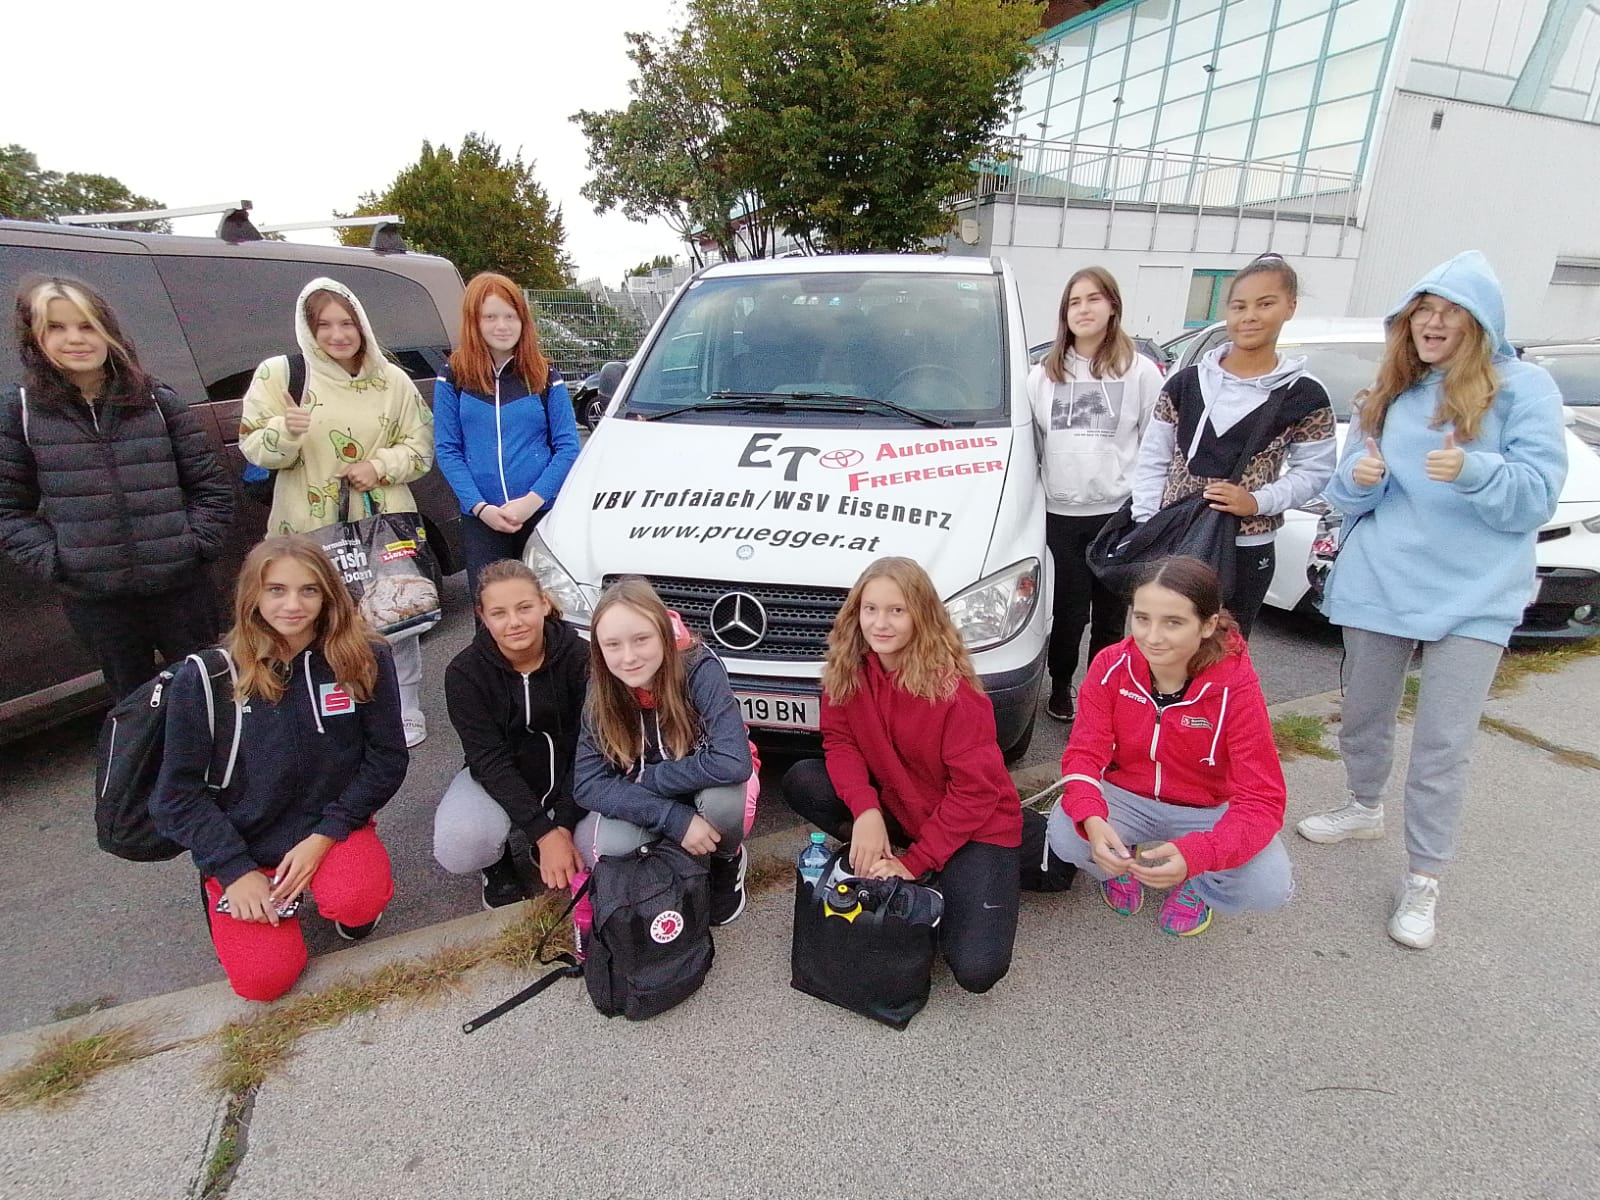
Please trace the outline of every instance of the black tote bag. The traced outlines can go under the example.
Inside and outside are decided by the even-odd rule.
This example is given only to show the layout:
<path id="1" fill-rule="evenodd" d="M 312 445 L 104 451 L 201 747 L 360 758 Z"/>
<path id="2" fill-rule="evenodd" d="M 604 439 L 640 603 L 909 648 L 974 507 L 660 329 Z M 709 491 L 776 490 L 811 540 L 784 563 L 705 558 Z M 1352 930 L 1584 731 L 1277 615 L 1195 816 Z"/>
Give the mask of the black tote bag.
<path id="1" fill-rule="evenodd" d="M 1235 580 L 1236 540 L 1240 518 L 1212 508 L 1201 490 L 1165 506 L 1143 522 L 1133 521 L 1131 496 L 1106 523 L 1085 552 L 1090 571 L 1111 591 L 1128 598 L 1152 565 L 1171 556 L 1190 556 L 1210 564 L 1218 574 L 1225 604 L 1230 600 Z M 1229 481 L 1236 484 L 1270 432 L 1288 389 L 1287 385 L 1272 392 L 1259 410 L 1255 423 Z"/>

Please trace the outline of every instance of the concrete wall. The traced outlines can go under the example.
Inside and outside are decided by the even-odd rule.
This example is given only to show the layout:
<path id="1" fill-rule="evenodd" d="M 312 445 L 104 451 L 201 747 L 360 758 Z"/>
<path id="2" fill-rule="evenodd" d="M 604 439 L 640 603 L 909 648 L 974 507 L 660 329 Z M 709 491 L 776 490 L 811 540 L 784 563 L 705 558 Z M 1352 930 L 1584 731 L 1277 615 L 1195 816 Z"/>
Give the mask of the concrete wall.
<path id="1" fill-rule="evenodd" d="M 1347 316 L 1385 312 L 1425 271 L 1463 249 L 1477 248 L 1489 256 L 1505 288 L 1511 337 L 1594 336 L 1596 311 L 1592 288 L 1549 285 L 1556 258 L 1600 260 L 1600 222 L 1595 219 L 1595 197 L 1600 194 L 1600 125 L 1401 92 L 1395 95 L 1380 150 L 1365 187 L 1370 196 L 1360 257 L 1349 294 Z M 1443 114 L 1439 130 L 1430 129 L 1435 111 Z"/>
<path id="2" fill-rule="evenodd" d="M 971 246 L 949 238 L 946 253 L 1001 257 L 1009 262 L 1018 280 L 1030 346 L 1053 337 L 1061 290 L 1075 269 L 1098 264 L 1111 271 L 1123 291 L 1126 329 L 1136 334 L 1164 340 L 1182 333 L 1191 273 L 1196 269 L 1234 270 L 1271 248 L 1291 259 L 1302 280 L 1301 312 L 1306 315 L 1343 315 L 1362 237 L 1355 227 L 1221 211 L 1204 213 L 1178 210 L 1146 211 L 1023 201 L 1013 207 L 1008 196 L 958 213 L 978 219 L 980 240 Z"/>

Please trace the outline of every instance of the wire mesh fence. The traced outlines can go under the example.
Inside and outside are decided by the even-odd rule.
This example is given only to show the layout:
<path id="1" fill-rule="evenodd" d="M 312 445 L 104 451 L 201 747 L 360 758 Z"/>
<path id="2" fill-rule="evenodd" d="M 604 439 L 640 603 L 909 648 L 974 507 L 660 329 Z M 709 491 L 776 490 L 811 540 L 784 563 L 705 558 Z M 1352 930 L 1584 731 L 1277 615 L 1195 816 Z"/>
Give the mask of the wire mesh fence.
<path id="1" fill-rule="evenodd" d="M 525 294 L 537 324 L 542 350 L 568 380 L 581 380 L 606 362 L 630 359 L 640 345 L 654 317 L 631 305 L 621 306 L 579 289 L 526 289 Z"/>

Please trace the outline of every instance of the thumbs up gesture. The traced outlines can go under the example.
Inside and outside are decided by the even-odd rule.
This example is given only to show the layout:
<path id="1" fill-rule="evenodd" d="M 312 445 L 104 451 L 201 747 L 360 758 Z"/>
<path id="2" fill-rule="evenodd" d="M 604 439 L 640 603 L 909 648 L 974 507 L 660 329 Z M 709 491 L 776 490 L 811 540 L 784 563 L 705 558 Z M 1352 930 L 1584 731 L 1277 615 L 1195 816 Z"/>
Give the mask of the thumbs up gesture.
<path id="1" fill-rule="evenodd" d="M 1444 436 L 1443 448 L 1431 451 L 1426 455 L 1425 466 L 1427 477 L 1432 480 L 1443 482 L 1455 482 L 1465 463 L 1465 452 L 1456 446 L 1453 431 L 1447 431 Z"/>
<path id="2" fill-rule="evenodd" d="M 1386 465 L 1375 439 L 1369 436 L 1365 442 L 1367 454 L 1356 462 L 1352 472 L 1353 481 L 1361 487 L 1373 487 L 1382 482 L 1386 474 Z"/>

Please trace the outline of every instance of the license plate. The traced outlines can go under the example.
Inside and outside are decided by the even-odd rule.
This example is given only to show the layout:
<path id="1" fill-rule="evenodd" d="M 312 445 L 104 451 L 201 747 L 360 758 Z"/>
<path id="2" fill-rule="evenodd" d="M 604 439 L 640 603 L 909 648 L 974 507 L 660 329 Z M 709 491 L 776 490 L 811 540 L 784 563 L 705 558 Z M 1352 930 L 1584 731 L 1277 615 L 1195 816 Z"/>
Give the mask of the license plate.
<path id="1" fill-rule="evenodd" d="M 745 721 L 748 725 L 772 728 L 815 730 L 819 728 L 819 698 L 814 697 L 744 692 L 735 692 Z"/>

